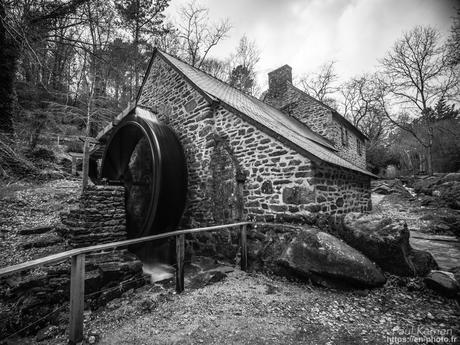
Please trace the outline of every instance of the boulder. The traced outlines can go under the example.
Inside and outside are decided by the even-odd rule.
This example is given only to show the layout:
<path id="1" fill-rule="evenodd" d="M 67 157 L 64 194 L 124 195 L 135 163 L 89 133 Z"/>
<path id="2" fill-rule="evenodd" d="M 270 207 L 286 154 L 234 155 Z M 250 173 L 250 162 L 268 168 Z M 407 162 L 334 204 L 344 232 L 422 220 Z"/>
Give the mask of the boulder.
<path id="1" fill-rule="evenodd" d="M 348 245 L 344 242 L 329 234 L 314 228 L 304 228 L 293 238 L 284 251 L 279 260 L 281 264 L 293 271 L 299 276 L 313 281 L 322 285 L 338 283 L 361 287 L 374 287 L 383 285 L 386 281 L 385 277 L 378 267 L 362 254 Z"/>
<path id="2" fill-rule="evenodd" d="M 460 210 L 460 182 L 456 181 L 451 181 L 449 182 L 445 182 L 440 185 L 437 190 L 432 193 L 439 192 L 439 196 L 446 204 L 450 208 Z"/>
<path id="3" fill-rule="evenodd" d="M 452 173 L 442 176 L 432 176 L 421 179 L 416 182 L 414 186 L 414 191 L 418 193 L 423 193 L 427 195 L 431 195 L 435 197 L 439 198 L 449 207 L 456 209 L 460 209 L 460 173 Z"/>
<path id="4" fill-rule="evenodd" d="M 442 177 L 438 176 L 427 176 L 429 177 L 422 178 L 418 180 L 414 183 L 414 191 L 417 193 L 423 193 L 429 195 L 433 194 L 432 193 L 434 187 L 440 183 Z"/>
<path id="5" fill-rule="evenodd" d="M 430 253 L 426 252 L 414 251 L 409 244 L 410 233 L 405 222 L 391 219 L 377 214 L 347 213 L 349 214 L 331 217 L 329 223 L 329 229 L 330 233 L 345 241 L 348 244 L 361 252 L 369 258 L 377 263 L 381 268 L 390 273 L 402 276 L 410 276 L 425 275 L 432 269 L 436 269 L 437 265 Z"/>
<path id="6" fill-rule="evenodd" d="M 448 297 L 456 297 L 460 290 L 460 285 L 456 279 L 453 273 L 449 272 L 434 270 L 429 273 L 425 279 L 425 284 L 430 288 Z"/>
<path id="7" fill-rule="evenodd" d="M 375 193 L 379 194 L 386 195 L 393 193 L 393 191 L 388 185 L 384 184 L 381 184 L 372 189 L 372 192 Z"/>
<path id="8" fill-rule="evenodd" d="M 409 198 L 413 196 L 411 194 L 409 191 L 403 184 L 400 179 L 392 179 L 394 180 L 377 181 L 372 184 L 372 192 L 374 193 L 386 195 L 396 193 Z"/>
<path id="9" fill-rule="evenodd" d="M 421 250 L 411 249 L 409 256 L 410 262 L 411 260 L 416 271 L 416 276 L 420 276 L 423 277 L 427 275 L 433 269 L 439 268 L 431 253 Z"/>

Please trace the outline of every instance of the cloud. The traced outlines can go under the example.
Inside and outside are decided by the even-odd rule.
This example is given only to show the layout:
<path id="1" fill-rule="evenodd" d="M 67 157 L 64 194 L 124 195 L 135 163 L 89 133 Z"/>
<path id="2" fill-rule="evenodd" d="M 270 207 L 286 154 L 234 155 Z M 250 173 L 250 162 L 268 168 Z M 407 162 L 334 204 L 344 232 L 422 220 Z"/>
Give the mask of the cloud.
<path id="1" fill-rule="evenodd" d="M 378 62 L 402 34 L 417 25 L 433 25 L 448 35 L 455 4 L 454 0 L 435 1 L 429 0 L 326 0 L 234 0 L 228 1 L 202 0 L 202 4 L 210 9 L 210 16 L 215 20 L 228 17 L 233 25 L 230 37 L 213 51 L 212 56 L 224 58 L 233 52 L 241 36 L 245 34 L 257 44 L 262 54 L 258 69 L 258 81 L 266 84 L 266 73 L 284 64 L 292 65 L 294 75 L 300 75 L 311 72 L 324 62 L 331 60 L 336 60 L 339 75 L 344 79 L 360 73 L 373 70 Z M 187 1 L 171 1 L 171 8 L 167 11 L 174 12 Z"/>

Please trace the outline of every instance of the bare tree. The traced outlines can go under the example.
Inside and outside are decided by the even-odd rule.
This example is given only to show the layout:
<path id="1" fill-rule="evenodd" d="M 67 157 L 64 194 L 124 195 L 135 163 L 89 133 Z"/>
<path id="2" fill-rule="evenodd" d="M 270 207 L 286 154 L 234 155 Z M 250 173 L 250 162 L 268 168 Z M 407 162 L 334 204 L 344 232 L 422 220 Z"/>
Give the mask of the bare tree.
<path id="1" fill-rule="evenodd" d="M 211 23 L 209 17 L 209 10 L 205 8 L 193 1 L 180 9 L 181 22 L 178 26 L 178 36 L 181 41 L 185 57 L 191 65 L 200 68 L 203 63 L 206 59 L 209 53 L 221 40 L 225 38 L 231 28 L 228 18 L 216 23 Z"/>
<path id="2" fill-rule="evenodd" d="M 367 75 L 362 75 L 362 76 L 353 78 L 349 81 L 343 84 L 340 89 L 340 93 L 342 97 L 341 105 L 344 116 L 348 118 L 355 126 L 359 126 L 360 123 L 373 107 L 375 106 L 376 102 L 375 91 L 371 76 Z"/>
<path id="3" fill-rule="evenodd" d="M 380 91 L 373 75 L 364 74 L 363 76 L 356 77 L 345 83 L 340 87 L 341 101 L 340 103 L 342 112 L 346 118 L 362 131 L 369 139 L 368 145 L 374 145 L 386 135 L 390 126 L 384 114 L 379 102 Z"/>
<path id="4" fill-rule="evenodd" d="M 447 42 L 447 45 L 449 61 L 452 65 L 460 65 L 460 7 L 457 10 L 457 15 L 454 19 L 453 24 L 451 28 L 451 33 L 449 38 Z"/>
<path id="5" fill-rule="evenodd" d="M 241 65 L 249 69 L 254 70 L 255 66 L 260 60 L 260 51 L 257 46 L 255 41 L 250 41 L 246 35 L 243 35 L 240 40 L 235 54 L 232 56 L 233 64 L 237 66 L 237 65 Z"/>
<path id="6" fill-rule="evenodd" d="M 432 123 L 433 118 L 429 116 L 431 107 L 440 99 L 450 100 L 455 98 L 458 84 L 458 76 L 457 72 L 450 63 L 445 45 L 441 45 L 439 32 L 435 28 L 418 26 L 406 33 L 399 39 L 381 62 L 383 71 L 380 80 L 380 103 L 384 112 L 391 122 L 414 136 L 426 150 L 427 164 L 427 170 L 428 174 L 433 174 L 432 163 L 433 128 Z M 406 111 L 414 118 L 427 118 L 422 121 L 428 128 L 428 135 L 421 136 L 412 128 L 391 115 L 392 104 L 400 107 L 404 106 Z"/>
<path id="7" fill-rule="evenodd" d="M 228 61 L 218 59 L 214 58 L 206 58 L 208 59 L 204 60 L 201 66 L 202 70 L 203 70 L 214 77 L 222 81 L 226 81 L 228 77 L 230 67 Z"/>
<path id="8" fill-rule="evenodd" d="M 300 78 L 299 82 L 301 87 L 306 93 L 327 104 L 334 104 L 333 100 L 331 96 L 337 89 L 336 84 L 338 77 L 335 71 L 335 61 L 330 61 L 320 66 L 318 71 L 309 75 L 306 75 Z"/>
<path id="9" fill-rule="evenodd" d="M 250 41 L 246 35 L 242 35 L 235 53 L 230 56 L 230 67 L 228 76 L 228 80 L 231 85 L 246 93 L 253 95 L 259 90 L 256 83 L 256 77 L 255 68 L 260 59 L 260 52 L 256 45 L 255 41 Z"/>

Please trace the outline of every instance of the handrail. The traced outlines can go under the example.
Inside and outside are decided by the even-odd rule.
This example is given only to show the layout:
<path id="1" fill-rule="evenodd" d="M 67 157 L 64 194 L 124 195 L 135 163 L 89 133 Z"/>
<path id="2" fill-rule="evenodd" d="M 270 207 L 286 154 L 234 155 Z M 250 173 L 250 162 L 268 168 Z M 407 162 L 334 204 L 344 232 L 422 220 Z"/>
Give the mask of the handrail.
<path id="1" fill-rule="evenodd" d="M 0 269 L 0 278 L 5 276 L 42 265 L 64 261 L 66 259 L 71 258 L 70 291 L 70 316 L 69 339 L 69 344 L 76 344 L 83 340 L 83 322 L 85 270 L 85 254 L 106 249 L 113 249 L 175 236 L 176 238 L 176 261 L 177 265 L 176 274 L 176 291 L 179 293 L 184 290 L 184 265 L 185 243 L 185 235 L 196 233 L 236 227 L 241 227 L 241 235 L 240 239 L 241 251 L 241 270 L 247 270 L 247 225 L 253 224 L 249 222 L 234 223 L 208 227 L 180 230 L 133 239 L 102 244 L 88 247 L 78 248 L 19 264 Z"/>
<path id="2" fill-rule="evenodd" d="M 78 248 L 56 254 L 14 265 L 2 268 L 0 268 L 0 278 L 4 276 L 42 265 L 63 261 L 73 256 L 108 249 L 112 249 L 142 243 L 174 236 L 190 234 L 215 230 L 252 224 L 251 222 L 241 222 L 235 223 L 208 227 L 180 230 L 132 239 L 108 243 L 87 247 Z"/>

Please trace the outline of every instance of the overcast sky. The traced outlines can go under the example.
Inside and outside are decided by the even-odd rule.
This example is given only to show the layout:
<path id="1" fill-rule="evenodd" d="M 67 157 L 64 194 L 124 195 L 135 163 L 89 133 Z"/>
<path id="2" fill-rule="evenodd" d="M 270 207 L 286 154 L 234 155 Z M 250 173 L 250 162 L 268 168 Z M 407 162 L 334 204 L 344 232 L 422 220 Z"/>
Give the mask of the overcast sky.
<path id="1" fill-rule="evenodd" d="M 323 63 L 331 59 L 337 61 L 336 70 L 343 80 L 363 72 L 372 71 L 377 64 L 377 60 L 384 56 L 401 34 L 417 25 L 432 25 L 448 36 L 457 3 L 453 0 L 202 0 L 197 2 L 210 9 L 210 19 L 215 20 L 228 17 L 233 26 L 228 38 L 217 46 L 211 55 L 220 58 L 226 58 L 234 51 L 242 35 L 246 34 L 248 38 L 255 41 L 261 52 L 261 59 L 257 67 L 259 84 L 266 85 L 266 73 L 288 63 L 293 69 L 294 76 L 298 76 L 315 70 Z M 189 0 L 172 0 L 166 13 L 172 16 Z"/>

